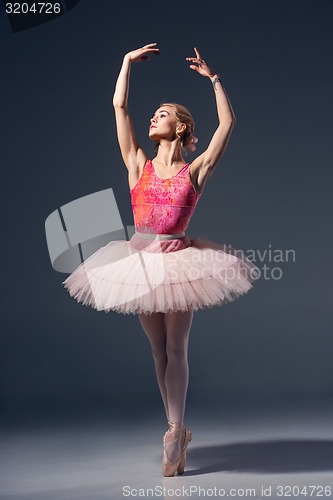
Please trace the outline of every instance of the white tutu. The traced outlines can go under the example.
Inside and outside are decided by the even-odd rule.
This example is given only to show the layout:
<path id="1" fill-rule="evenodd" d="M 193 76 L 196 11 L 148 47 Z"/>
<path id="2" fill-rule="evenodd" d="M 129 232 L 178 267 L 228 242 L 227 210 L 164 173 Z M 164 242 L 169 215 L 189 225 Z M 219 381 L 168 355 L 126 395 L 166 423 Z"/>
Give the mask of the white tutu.
<path id="1" fill-rule="evenodd" d="M 208 308 L 219 306 L 232 301 L 246 293 L 253 287 L 252 283 L 260 276 L 260 271 L 242 252 L 224 244 L 219 244 L 200 236 L 190 240 L 187 236 L 175 239 L 173 234 L 169 239 L 160 239 L 159 235 L 150 235 L 146 236 L 136 232 L 129 241 L 123 240 L 111 241 L 90 256 L 62 283 L 76 301 L 100 311 L 128 314 L 163 312 L 163 313 Z"/>

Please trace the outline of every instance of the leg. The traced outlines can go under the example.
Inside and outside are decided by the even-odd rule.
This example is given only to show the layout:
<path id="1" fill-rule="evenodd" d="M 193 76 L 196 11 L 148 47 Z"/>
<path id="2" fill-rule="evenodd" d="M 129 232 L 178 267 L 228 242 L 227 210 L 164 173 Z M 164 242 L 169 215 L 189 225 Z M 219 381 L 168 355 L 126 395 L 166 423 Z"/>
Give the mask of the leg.
<path id="1" fill-rule="evenodd" d="M 165 318 L 163 313 L 153 313 L 152 315 L 138 314 L 141 325 L 150 342 L 153 356 L 157 381 L 161 394 L 166 414 L 167 420 L 169 420 L 167 393 L 165 383 L 165 375 L 167 363 L 166 344 L 166 337 Z"/>
<path id="2" fill-rule="evenodd" d="M 182 424 L 184 419 L 187 389 L 189 377 L 188 354 L 188 346 L 189 334 L 193 317 L 193 309 L 185 312 L 170 313 L 166 314 L 166 335 L 167 339 L 166 348 L 168 360 L 165 379 L 165 383 L 167 391 L 167 396 L 169 415 L 168 420 L 177 424 Z M 181 444 L 179 439 L 168 442 L 168 455 L 171 460 L 176 460 L 180 454 Z"/>
<path id="3" fill-rule="evenodd" d="M 182 423 L 184 418 L 185 410 L 186 396 L 188 385 L 189 376 L 188 355 L 188 346 L 189 334 L 192 323 L 193 315 L 193 309 L 185 312 L 170 313 L 166 314 L 166 349 L 168 362 L 166 371 L 165 382 L 167 392 L 169 415 L 169 420 L 178 423 Z"/>

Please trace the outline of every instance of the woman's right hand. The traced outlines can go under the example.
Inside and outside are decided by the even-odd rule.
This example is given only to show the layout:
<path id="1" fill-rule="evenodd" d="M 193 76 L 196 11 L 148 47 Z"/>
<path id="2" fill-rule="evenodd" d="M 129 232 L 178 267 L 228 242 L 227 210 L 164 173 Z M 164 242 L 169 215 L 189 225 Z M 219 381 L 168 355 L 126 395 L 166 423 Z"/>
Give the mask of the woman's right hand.
<path id="1" fill-rule="evenodd" d="M 161 50 L 156 47 L 157 43 L 150 43 L 152 44 L 148 44 L 141 48 L 129 52 L 124 56 L 129 59 L 130 62 L 140 62 L 143 60 L 148 60 L 149 58 L 146 54 L 151 53 L 159 54 Z"/>

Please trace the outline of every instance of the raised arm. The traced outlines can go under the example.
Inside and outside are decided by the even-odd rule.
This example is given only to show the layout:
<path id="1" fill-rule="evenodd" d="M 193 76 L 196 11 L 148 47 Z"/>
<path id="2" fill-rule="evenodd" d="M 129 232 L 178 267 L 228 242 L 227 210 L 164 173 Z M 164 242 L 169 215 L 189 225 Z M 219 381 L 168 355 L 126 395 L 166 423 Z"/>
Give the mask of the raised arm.
<path id="1" fill-rule="evenodd" d="M 146 155 L 142 149 L 138 144 L 135 136 L 133 124 L 128 109 L 128 104 L 129 82 L 131 63 L 143 61 L 148 59 L 148 53 L 159 53 L 159 49 L 155 47 L 157 43 L 153 43 L 127 53 L 124 57 L 122 65 L 116 84 L 113 100 L 113 104 L 115 112 L 117 133 L 118 140 L 123 160 L 126 166 L 129 171 L 136 171 L 140 165 L 144 163 L 146 159 Z"/>
<path id="2" fill-rule="evenodd" d="M 213 69 L 209 67 L 201 57 L 196 47 L 195 50 L 197 58 L 185 58 L 196 65 L 191 63 L 190 68 L 196 71 L 203 76 L 208 77 L 211 81 L 214 89 L 219 123 L 217 129 L 213 135 L 208 147 L 205 151 L 192 162 L 192 171 L 197 181 L 198 186 L 203 186 L 209 176 L 211 176 L 218 161 L 226 148 L 231 133 L 236 120 L 231 104 L 222 85 L 218 75 Z"/>

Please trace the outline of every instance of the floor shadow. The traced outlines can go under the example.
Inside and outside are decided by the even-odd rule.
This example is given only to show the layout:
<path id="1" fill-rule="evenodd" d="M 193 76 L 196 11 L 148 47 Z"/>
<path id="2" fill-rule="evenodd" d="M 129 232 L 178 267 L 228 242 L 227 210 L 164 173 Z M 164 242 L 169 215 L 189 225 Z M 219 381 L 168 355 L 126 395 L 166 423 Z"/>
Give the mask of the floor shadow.
<path id="1" fill-rule="evenodd" d="M 265 473 L 269 474 L 276 473 L 311 472 L 321 472 L 333 470 L 333 441 L 314 439 L 302 439 L 298 440 L 270 440 L 203 447 L 193 447 L 187 449 L 187 466 L 184 472 L 183 476 L 194 476 L 213 472 L 228 471 L 255 473 Z"/>

